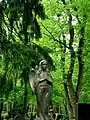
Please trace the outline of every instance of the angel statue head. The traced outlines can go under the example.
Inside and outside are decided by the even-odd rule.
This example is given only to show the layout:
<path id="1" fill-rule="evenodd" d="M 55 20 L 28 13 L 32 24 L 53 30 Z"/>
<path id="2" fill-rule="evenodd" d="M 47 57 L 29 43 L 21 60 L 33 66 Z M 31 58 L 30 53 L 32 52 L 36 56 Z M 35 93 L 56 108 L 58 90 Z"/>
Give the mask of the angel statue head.
<path id="1" fill-rule="evenodd" d="M 46 60 L 42 60 L 41 62 L 40 60 L 39 67 L 39 71 L 49 71 L 48 68 L 48 62 Z"/>

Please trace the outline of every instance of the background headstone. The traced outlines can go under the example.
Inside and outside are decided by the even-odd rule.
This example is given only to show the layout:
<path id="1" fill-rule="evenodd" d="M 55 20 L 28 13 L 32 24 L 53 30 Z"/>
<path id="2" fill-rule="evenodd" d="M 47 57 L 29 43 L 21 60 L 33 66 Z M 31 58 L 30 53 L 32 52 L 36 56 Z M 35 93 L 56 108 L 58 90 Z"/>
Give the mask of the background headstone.
<path id="1" fill-rule="evenodd" d="M 90 104 L 87 104 L 79 103 L 78 108 L 78 120 L 90 120 Z"/>

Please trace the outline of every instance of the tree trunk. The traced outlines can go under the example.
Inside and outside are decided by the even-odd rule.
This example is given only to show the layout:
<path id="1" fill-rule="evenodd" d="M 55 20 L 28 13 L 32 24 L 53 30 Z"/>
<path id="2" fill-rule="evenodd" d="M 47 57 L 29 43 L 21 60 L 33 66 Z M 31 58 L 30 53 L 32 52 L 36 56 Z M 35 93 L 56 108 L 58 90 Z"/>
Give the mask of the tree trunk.
<path id="1" fill-rule="evenodd" d="M 3 99 L 1 99 L 0 104 L 0 120 L 2 120 L 2 118 L 1 114 L 3 110 Z"/>
<path id="2" fill-rule="evenodd" d="M 71 104 L 68 91 L 67 85 L 68 84 L 64 83 L 64 87 L 65 95 L 67 103 L 68 112 L 69 118 L 69 120 L 72 120 L 73 118 L 73 108 Z"/>
<path id="3" fill-rule="evenodd" d="M 24 113 L 26 113 L 27 107 L 27 83 L 25 81 L 25 85 L 24 98 Z"/>
<path id="4" fill-rule="evenodd" d="M 23 73 L 24 77 L 23 75 L 24 79 L 25 88 L 24 95 L 24 105 L 23 110 L 24 114 L 23 112 L 24 116 L 24 119 L 26 117 L 27 109 L 27 80 L 29 79 L 28 76 L 28 68 L 27 68 L 23 70 Z"/>

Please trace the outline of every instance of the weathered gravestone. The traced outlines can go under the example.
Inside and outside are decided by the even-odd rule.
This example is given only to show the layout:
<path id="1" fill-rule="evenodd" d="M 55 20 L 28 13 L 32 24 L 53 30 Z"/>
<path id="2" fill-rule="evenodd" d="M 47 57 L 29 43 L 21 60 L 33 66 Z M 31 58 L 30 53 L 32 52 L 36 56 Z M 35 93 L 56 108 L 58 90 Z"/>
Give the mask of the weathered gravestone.
<path id="1" fill-rule="evenodd" d="M 48 120 L 48 109 L 51 97 L 52 89 L 52 80 L 50 74 L 50 72 L 48 68 L 48 64 L 46 60 L 42 60 L 39 64 L 39 68 L 37 72 L 36 73 L 34 69 L 32 69 L 29 75 L 29 79 L 31 87 L 36 96 L 37 102 L 37 115 L 36 120 Z"/>
<path id="2" fill-rule="evenodd" d="M 86 104 L 82 103 L 83 104 L 79 103 L 78 108 L 78 120 L 90 120 L 90 104 Z"/>

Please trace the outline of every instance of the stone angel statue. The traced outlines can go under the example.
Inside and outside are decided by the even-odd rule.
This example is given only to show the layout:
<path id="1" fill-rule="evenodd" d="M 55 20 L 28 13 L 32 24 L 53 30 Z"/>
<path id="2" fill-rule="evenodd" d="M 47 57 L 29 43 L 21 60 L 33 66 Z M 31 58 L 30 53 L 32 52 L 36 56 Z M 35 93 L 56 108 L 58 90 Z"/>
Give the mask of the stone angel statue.
<path id="1" fill-rule="evenodd" d="M 32 89 L 36 96 L 37 102 L 37 116 L 36 120 L 48 120 L 48 108 L 50 103 L 52 90 L 52 79 L 50 75 L 50 72 L 48 68 L 48 64 L 46 60 L 42 60 L 41 62 L 40 60 L 39 67 L 39 68 L 37 72 L 36 73 L 34 69 L 31 70 L 29 77 L 30 84 Z"/>

